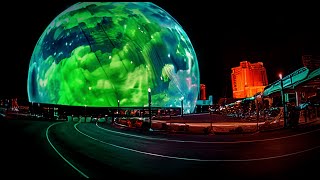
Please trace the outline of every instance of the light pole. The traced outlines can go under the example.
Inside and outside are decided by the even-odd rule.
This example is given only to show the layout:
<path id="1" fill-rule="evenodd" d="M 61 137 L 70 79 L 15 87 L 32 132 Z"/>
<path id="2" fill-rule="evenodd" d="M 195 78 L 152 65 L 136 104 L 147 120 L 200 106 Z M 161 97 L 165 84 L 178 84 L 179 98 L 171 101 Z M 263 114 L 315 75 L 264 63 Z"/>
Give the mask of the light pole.
<path id="1" fill-rule="evenodd" d="M 152 103 L 151 96 L 151 88 L 148 88 L 148 100 L 149 114 L 150 129 L 151 130 L 152 130 L 151 127 L 152 127 L 152 123 L 151 118 L 152 120 L 151 106 L 151 101 Z"/>
<path id="2" fill-rule="evenodd" d="M 30 103 L 32 104 L 31 107 L 31 112 L 30 110 L 32 117 L 34 114 L 34 112 L 33 101 Z"/>
<path id="3" fill-rule="evenodd" d="M 281 89 L 281 96 L 283 108 L 284 125 L 284 128 L 288 127 L 287 126 L 287 117 L 286 108 L 285 99 L 283 87 L 283 82 L 282 75 L 281 73 L 279 74 Z"/>
<path id="4" fill-rule="evenodd" d="M 183 103 L 184 97 L 183 96 L 180 98 L 181 102 L 181 116 L 182 118 L 184 113 L 183 110 L 184 110 Z"/>
<path id="5" fill-rule="evenodd" d="M 257 129 L 258 132 L 259 130 L 259 117 L 260 119 L 259 114 L 259 102 L 257 98 L 259 97 L 255 97 L 255 101 L 256 113 L 257 125 L 256 129 Z"/>
<path id="6" fill-rule="evenodd" d="M 85 111 L 84 116 L 86 122 L 86 109 L 87 105 L 83 105 L 85 106 Z"/>
<path id="7" fill-rule="evenodd" d="M 120 104 L 120 100 L 118 98 L 117 102 L 118 106 L 117 110 L 117 114 L 118 118 L 120 117 L 119 112 Z"/>

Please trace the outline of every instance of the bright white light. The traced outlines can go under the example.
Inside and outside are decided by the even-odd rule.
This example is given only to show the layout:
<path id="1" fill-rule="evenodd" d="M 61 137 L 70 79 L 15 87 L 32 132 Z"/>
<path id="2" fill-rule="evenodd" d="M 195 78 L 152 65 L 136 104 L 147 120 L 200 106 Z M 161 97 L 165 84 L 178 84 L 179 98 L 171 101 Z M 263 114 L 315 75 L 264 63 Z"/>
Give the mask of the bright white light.
<path id="1" fill-rule="evenodd" d="M 282 74 L 280 72 L 279 77 L 281 80 L 282 78 Z"/>
<path id="2" fill-rule="evenodd" d="M 148 92 L 151 92 L 151 88 L 148 88 Z"/>

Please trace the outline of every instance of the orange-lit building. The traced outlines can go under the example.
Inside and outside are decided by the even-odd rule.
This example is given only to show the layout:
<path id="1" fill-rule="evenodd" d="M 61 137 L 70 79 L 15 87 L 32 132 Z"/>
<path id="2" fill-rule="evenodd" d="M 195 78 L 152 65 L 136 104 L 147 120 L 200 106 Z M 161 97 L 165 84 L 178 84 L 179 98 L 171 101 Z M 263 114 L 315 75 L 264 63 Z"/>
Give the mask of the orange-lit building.
<path id="1" fill-rule="evenodd" d="M 200 84 L 200 100 L 206 100 L 206 88 L 205 84 Z"/>
<path id="2" fill-rule="evenodd" d="M 263 92 L 265 86 L 268 85 L 266 70 L 264 67 L 262 62 L 252 63 L 251 63 L 247 61 L 242 61 L 238 67 L 231 68 L 232 72 L 231 71 L 232 88 L 233 94 L 233 98 L 244 98 L 251 97 L 257 93 L 259 92 Z"/>

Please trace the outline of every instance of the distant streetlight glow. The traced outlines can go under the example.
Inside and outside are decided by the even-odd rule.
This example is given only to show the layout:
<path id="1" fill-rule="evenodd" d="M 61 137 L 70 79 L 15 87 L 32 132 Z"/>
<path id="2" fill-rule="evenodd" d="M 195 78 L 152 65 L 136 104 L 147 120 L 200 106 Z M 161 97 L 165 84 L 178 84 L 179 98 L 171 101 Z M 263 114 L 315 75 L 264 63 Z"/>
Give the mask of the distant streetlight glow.
<path id="1" fill-rule="evenodd" d="M 279 73 L 279 78 L 282 79 L 282 75 L 283 74 Z"/>

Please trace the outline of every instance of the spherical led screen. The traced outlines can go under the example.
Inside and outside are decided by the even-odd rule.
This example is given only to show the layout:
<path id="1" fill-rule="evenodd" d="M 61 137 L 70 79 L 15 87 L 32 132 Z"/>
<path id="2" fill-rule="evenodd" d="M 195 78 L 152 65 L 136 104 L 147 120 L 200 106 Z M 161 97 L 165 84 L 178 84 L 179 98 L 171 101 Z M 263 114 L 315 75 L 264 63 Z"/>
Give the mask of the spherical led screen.
<path id="1" fill-rule="evenodd" d="M 141 107 L 148 106 L 148 88 L 150 88 L 152 107 L 180 107 L 182 101 L 185 113 L 193 111 L 196 104 L 199 88 L 199 69 L 196 55 L 192 45 L 186 33 L 175 19 L 163 9 L 150 2 L 81 2 L 71 6 L 57 16 L 48 26 L 42 34 L 35 47 L 30 62 L 28 76 L 28 97 L 30 102 L 77 106 L 108 107 L 118 107 L 118 101 L 121 107 Z"/>

